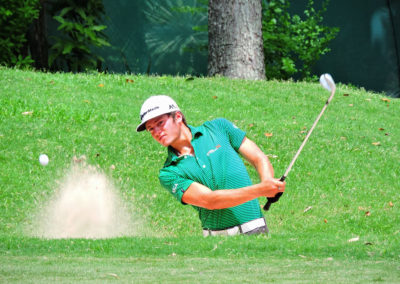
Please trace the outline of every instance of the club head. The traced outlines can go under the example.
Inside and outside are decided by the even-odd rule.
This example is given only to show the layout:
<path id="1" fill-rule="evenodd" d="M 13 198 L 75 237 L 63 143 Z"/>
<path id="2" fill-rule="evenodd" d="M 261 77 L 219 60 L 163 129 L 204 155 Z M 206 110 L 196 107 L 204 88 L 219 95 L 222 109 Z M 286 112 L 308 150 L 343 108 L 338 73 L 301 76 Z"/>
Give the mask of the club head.
<path id="1" fill-rule="evenodd" d="M 335 83 L 331 75 L 327 73 L 320 75 L 320 82 L 323 87 L 329 91 L 331 91 L 336 88 Z"/>

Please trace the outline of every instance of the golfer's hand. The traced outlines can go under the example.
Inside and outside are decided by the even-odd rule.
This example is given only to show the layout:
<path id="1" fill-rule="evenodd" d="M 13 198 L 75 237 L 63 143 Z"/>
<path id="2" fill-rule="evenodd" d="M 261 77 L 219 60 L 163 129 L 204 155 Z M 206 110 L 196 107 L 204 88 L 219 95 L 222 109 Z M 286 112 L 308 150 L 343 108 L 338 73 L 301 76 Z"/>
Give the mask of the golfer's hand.
<path id="1" fill-rule="evenodd" d="M 277 193 L 286 191 L 285 190 L 285 188 L 286 182 L 282 182 L 278 179 L 272 178 L 264 180 L 263 180 L 260 184 L 263 191 L 263 195 L 266 197 L 275 197 Z"/>

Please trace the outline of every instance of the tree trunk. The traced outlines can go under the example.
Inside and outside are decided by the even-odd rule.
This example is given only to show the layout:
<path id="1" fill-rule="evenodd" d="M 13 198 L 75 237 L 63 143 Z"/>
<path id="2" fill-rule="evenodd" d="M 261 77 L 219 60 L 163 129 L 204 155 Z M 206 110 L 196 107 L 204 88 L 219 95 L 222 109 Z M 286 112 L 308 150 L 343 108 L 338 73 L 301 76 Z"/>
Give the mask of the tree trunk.
<path id="1" fill-rule="evenodd" d="M 34 67 L 39 70 L 46 70 L 49 68 L 48 63 L 48 46 L 47 37 L 46 14 L 46 6 L 45 4 L 46 0 L 41 0 L 40 3 L 41 8 L 40 9 L 39 18 L 34 20 L 30 30 L 28 33 L 28 43 L 31 55 L 31 57 L 35 62 Z"/>
<path id="2" fill-rule="evenodd" d="M 232 78 L 257 79 L 265 79 L 265 71 L 262 34 L 262 11 L 261 0 L 209 0 L 208 18 L 209 38 L 208 76 L 213 76 L 217 74 Z"/>

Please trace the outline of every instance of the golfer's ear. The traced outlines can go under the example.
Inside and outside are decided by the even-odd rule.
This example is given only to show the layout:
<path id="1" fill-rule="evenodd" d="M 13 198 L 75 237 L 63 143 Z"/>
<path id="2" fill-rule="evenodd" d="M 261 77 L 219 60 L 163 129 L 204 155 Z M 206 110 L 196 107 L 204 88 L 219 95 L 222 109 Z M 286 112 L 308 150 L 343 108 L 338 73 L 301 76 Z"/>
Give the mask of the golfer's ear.
<path id="1" fill-rule="evenodd" d="M 182 122 L 183 120 L 183 114 L 179 111 L 178 110 L 175 114 L 175 121 L 178 122 Z"/>

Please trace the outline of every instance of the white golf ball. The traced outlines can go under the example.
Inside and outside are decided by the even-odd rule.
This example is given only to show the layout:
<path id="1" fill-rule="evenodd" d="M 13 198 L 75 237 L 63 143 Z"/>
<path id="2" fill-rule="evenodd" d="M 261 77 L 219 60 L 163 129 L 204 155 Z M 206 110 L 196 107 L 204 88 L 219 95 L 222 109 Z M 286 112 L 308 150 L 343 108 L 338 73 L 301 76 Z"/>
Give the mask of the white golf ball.
<path id="1" fill-rule="evenodd" d="M 49 159 L 47 155 L 45 154 L 41 154 L 39 157 L 39 161 L 41 165 L 45 166 L 49 163 Z"/>

